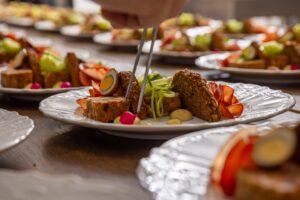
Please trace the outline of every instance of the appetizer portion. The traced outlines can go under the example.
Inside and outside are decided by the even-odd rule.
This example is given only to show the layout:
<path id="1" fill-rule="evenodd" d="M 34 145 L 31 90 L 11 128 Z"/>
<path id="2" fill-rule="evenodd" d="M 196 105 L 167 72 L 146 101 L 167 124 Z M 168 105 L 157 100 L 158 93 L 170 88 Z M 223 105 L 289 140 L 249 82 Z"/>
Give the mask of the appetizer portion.
<path id="1" fill-rule="evenodd" d="M 9 63 L 7 69 L 1 71 L 1 83 L 2 87 L 24 89 L 62 88 L 67 88 L 85 86 L 92 86 L 92 81 L 96 82 L 100 82 L 108 71 L 108 67 L 98 63 L 83 63 L 74 53 L 70 52 L 64 57 L 60 56 L 56 51 L 50 48 L 32 46 L 27 40 L 22 38 L 17 40 L 10 39 L 3 40 L 3 49 L 1 57 L 1 61 Z"/>
<path id="2" fill-rule="evenodd" d="M 97 14 L 89 14 L 91 15 L 87 15 L 84 21 L 80 24 L 81 28 L 81 33 L 84 34 L 95 34 L 104 31 L 109 31 L 113 28 L 112 27 L 110 23 L 110 22 L 103 18 L 101 15 Z"/>
<path id="3" fill-rule="evenodd" d="M 248 18 L 241 21 L 234 19 L 230 19 L 224 22 L 223 29 L 225 33 L 234 34 L 252 34 L 267 33 L 268 31 L 268 27 L 264 25 L 257 23 L 250 18 Z"/>
<path id="4" fill-rule="evenodd" d="M 188 35 L 186 31 L 178 31 L 176 30 L 172 32 L 171 31 L 167 34 L 165 36 L 162 41 L 160 48 L 163 51 L 187 52 L 198 52 L 221 51 L 236 51 L 241 49 L 237 40 L 233 40 L 229 39 L 226 35 L 218 31 L 201 34 L 197 34 L 196 36 L 192 37 Z"/>
<path id="5" fill-rule="evenodd" d="M 0 33 L 0 64 L 2 64 L 8 62 L 14 58 L 21 50 L 22 49 L 22 45 L 24 45 L 24 41 L 21 39 L 17 38 L 14 34 L 10 33 L 11 34 L 6 34 Z"/>
<path id="6" fill-rule="evenodd" d="M 300 172 L 299 158 L 300 140 L 300 124 L 295 128 L 286 126 L 279 128 L 274 128 L 265 132 L 258 132 L 256 128 L 244 128 L 230 138 L 223 147 L 215 159 L 212 170 L 211 175 L 213 183 L 222 190 L 225 195 L 232 196 L 237 200 L 248 200 L 253 199 L 260 200 L 271 199 L 284 200 L 286 199 L 295 200 L 300 198 L 300 177 L 296 175 Z"/>
<path id="7" fill-rule="evenodd" d="M 78 99 L 77 102 L 86 117 L 102 122 L 109 123 L 134 124 L 141 123 L 143 119 L 150 118 L 157 120 L 162 117 L 169 116 L 169 120 L 166 124 L 180 124 L 193 119 L 193 116 L 211 122 L 219 121 L 223 118 L 230 118 L 239 117 L 242 113 L 244 109 L 243 104 L 239 103 L 234 94 L 234 90 L 230 87 L 225 85 L 219 85 L 213 82 L 208 82 L 198 74 L 186 69 L 179 71 L 172 77 L 163 76 L 156 72 L 148 75 L 144 94 L 143 96 L 141 110 L 137 114 L 137 107 L 143 78 L 138 79 L 134 78 L 131 91 L 127 99 L 124 98 L 128 87 L 129 81 L 132 75 L 132 72 L 118 72 L 112 67 L 106 74 L 100 83 L 93 82 L 93 88 L 89 90 L 90 96 L 82 99 Z"/>
<path id="8" fill-rule="evenodd" d="M 287 43 L 285 42 L 291 41 L 299 43 L 300 41 L 300 25 L 299 23 L 295 25 L 294 26 L 289 28 L 283 35 L 278 38 L 278 41 L 282 43 Z"/>
<path id="9" fill-rule="evenodd" d="M 112 41 L 119 42 L 137 42 L 142 39 L 143 29 L 113 29 L 111 33 L 112 33 Z M 148 31 L 146 36 L 146 40 L 151 40 L 152 34 L 152 28 L 148 28 L 147 31 Z M 158 35 L 158 39 L 159 38 L 162 36 Z"/>
<path id="10" fill-rule="evenodd" d="M 160 31 L 163 32 L 171 28 L 188 28 L 202 26 L 209 26 L 210 24 L 213 20 L 204 16 L 198 14 L 188 13 L 182 13 L 182 14 L 175 18 L 168 19 L 161 23 L 159 27 Z"/>
<path id="11" fill-rule="evenodd" d="M 295 42 L 286 42 L 285 44 L 279 43 L 275 41 L 267 42 L 260 44 L 253 42 L 251 45 L 240 52 L 231 54 L 230 56 L 220 62 L 222 67 L 246 68 L 253 69 L 257 69 L 280 70 L 300 70 L 300 57 L 299 50 L 300 46 Z"/>

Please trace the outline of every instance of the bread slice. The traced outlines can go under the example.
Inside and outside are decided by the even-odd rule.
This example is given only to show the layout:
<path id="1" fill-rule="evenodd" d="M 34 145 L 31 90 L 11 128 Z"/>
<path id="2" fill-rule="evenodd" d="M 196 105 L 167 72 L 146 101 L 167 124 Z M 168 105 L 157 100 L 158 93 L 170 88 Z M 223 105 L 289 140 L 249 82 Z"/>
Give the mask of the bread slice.
<path id="1" fill-rule="evenodd" d="M 82 85 L 79 78 L 79 73 L 80 71 L 79 66 L 80 62 L 79 60 L 74 53 L 68 53 L 65 58 L 66 62 L 67 68 L 70 74 L 70 80 L 73 87 L 80 87 Z"/>
<path id="2" fill-rule="evenodd" d="M 191 71 L 186 69 L 178 72 L 174 75 L 173 80 L 173 90 L 179 93 L 181 100 L 182 107 L 189 110 L 193 115 L 197 117 L 205 120 L 211 122 L 220 121 L 221 117 L 220 111 L 216 100 L 210 90 L 205 79 L 202 78 L 200 74 Z"/>
<path id="3" fill-rule="evenodd" d="M 32 70 L 26 69 L 21 69 L 17 70 L 13 69 L 7 69 L 9 70 L 2 71 L 1 74 L 1 83 L 3 87 L 14 88 L 18 88 L 22 89 L 23 88 L 27 85 L 33 82 L 33 75 Z"/>

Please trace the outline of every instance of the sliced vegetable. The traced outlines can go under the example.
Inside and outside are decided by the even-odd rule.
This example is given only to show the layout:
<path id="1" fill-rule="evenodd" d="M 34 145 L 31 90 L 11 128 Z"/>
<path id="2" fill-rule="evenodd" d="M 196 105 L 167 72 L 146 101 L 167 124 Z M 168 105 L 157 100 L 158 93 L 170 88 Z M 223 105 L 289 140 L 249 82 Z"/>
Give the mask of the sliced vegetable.
<path id="1" fill-rule="evenodd" d="M 120 121 L 121 123 L 126 125 L 130 125 L 134 124 L 135 118 L 138 117 L 134 114 L 128 111 L 123 113 L 122 113 L 120 117 Z"/>
<path id="2" fill-rule="evenodd" d="M 272 130 L 267 134 L 260 137 L 254 146 L 254 150 L 252 155 L 255 162 L 258 166 L 265 167 L 269 167 L 273 168 L 281 165 L 290 159 L 294 153 L 296 148 L 297 143 L 297 139 L 294 130 L 286 127 L 278 128 Z"/>
<path id="3" fill-rule="evenodd" d="M 240 116 L 243 112 L 244 108 L 243 104 L 239 103 L 234 103 L 236 104 L 233 104 L 227 107 L 228 111 L 232 114 L 230 115 L 236 116 Z"/>
<path id="4" fill-rule="evenodd" d="M 117 89 L 119 84 L 118 77 L 118 72 L 113 68 L 107 72 L 100 85 L 100 93 L 105 96 L 108 96 L 114 93 Z"/>
<path id="5" fill-rule="evenodd" d="M 253 60 L 256 56 L 257 53 L 255 48 L 252 46 L 250 46 L 246 48 L 242 51 L 241 57 L 246 60 Z"/>

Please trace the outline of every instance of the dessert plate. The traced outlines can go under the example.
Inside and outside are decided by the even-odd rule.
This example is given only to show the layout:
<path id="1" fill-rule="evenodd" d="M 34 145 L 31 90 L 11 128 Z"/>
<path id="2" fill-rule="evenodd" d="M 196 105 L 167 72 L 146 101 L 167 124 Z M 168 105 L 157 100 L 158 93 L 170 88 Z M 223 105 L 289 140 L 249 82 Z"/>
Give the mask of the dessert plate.
<path id="1" fill-rule="evenodd" d="M 24 89 L 8 88 L 4 87 L 0 84 L 0 93 L 2 93 L 10 96 L 15 98 L 22 99 L 26 100 L 39 101 L 45 98 L 58 93 L 66 92 L 66 91 L 79 89 L 85 87 L 80 87 L 62 88 L 58 88 L 38 89 Z M 127 71 L 132 69 L 132 65 L 128 64 L 118 63 L 110 61 L 102 61 L 104 60 L 100 61 L 105 65 L 113 67 L 120 71 L 123 70 L 127 70 Z M 145 68 L 144 66 L 140 66 L 137 71 L 137 75 L 141 75 L 145 72 Z M 0 82 L 1 82 L 1 76 L 0 78 Z"/>
<path id="2" fill-rule="evenodd" d="M 152 149 L 149 156 L 141 160 L 137 169 L 137 175 L 142 186 L 153 194 L 154 199 L 159 200 L 168 200 L 171 196 L 173 200 L 184 200 L 188 199 L 199 200 L 227 200 L 218 188 L 210 185 L 210 171 L 213 161 L 220 149 L 230 136 L 246 125 L 236 125 L 238 126 L 224 127 L 200 131 L 176 138 L 164 143 L 161 147 Z M 272 122 L 266 122 L 256 126 L 258 126 L 259 131 L 267 130 L 272 126 L 281 126 Z M 292 124 L 296 122 L 288 122 Z"/>
<path id="3" fill-rule="evenodd" d="M 225 52 L 223 53 L 217 53 L 200 57 L 195 61 L 197 66 L 202 68 L 216 70 L 223 72 L 229 73 L 234 79 L 248 82 L 261 83 L 291 84 L 300 83 L 300 70 L 288 71 L 283 70 L 279 71 L 268 70 L 256 69 L 245 69 L 229 67 L 222 67 L 219 61 L 223 60 L 231 54 L 230 52 Z"/>
<path id="4" fill-rule="evenodd" d="M 149 139 L 164 139 L 173 137 L 177 135 L 197 130 L 205 129 L 223 126 L 229 126 L 241 123 L 251 122 L 269 118 L 284 112 L 291 108 L 295 103 L 294 98 L 290 95 L 277 90 L 273 90 L 269 88 L 251 84 L 235 83 L 236 84 L 226 83 L 226 84 L 235 89 L 236 96 L 245 108 L 243 113 L 240 117 L 233 119 L 222 120 L 218 122 L 208 122 L 195 117 L 192 120 L 179 125 L 167 125 L 166 122 L 169 118 L 168 117 L 162 118 L 157 121 L 150 119 L 144 120 L 152 125 L 126 125 L 100 122 L 84 117 L 76 102 L 77 99 L 88 96 L 88 89 L 76 90 L 52 96 L 42 101 L 39 108 L 46 116 L 68 123 L 98 129 L 104 132 L 123 137 L 127 137 Z"/>
<path id="5" fill-rule="evenodd" d="M 96 42 L 96 43 L 110 47 L 116 47 L 131 48 L 136 49 L 139 44 L 139 40 L 125 41 L 114 41 L 112 38 L 112 33 L 110 32 L 102 32 L 104 33 L 99 33 L 94 36 L 94 42 Z"/>
<path id="6" fill-rule="evenodd" d="M 34 127 L 34 125 L 33 121 L 29 118 L 28 117 L 19 115 L 17 112 L 11 112 L 0 108 L 0 151 L 3 151 L 8 149 L 18 144 L 27 138 L 30 134 Z"/>

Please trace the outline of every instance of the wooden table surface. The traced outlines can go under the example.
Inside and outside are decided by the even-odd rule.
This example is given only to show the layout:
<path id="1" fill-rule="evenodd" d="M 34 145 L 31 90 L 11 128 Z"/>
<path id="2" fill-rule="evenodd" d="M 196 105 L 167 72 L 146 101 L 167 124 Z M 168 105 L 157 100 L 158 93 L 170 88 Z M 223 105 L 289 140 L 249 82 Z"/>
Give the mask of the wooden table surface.
<path id="1" fill-rule="evenodd" d="M 129 139 L 112 136 L 100 133 L 92 129 L 69 125 L 44 117 L 38 110 L 38 103 L 18 100 L 9 98 L 5 96 L 0 96 L 0 108 L 18 112 L 22 115 L 26 115 L 34 120 L 35 127 L 32 133 L 27 140 L 15 147 L 7 151 L 0 154 L 0 167 L 4 169 L 23 170 L 28 170 L 32 169 L 55 174 L 74 173 L 84 177 L 100 178 L 104 183 L 111 184 L 115 182 L 125 186 L 111 191 L 111 197 L 105 199 L 110 200 L 114 200 L 114 193 L 122 192 L 124 196 L 123 200 L 144 199 L 142 200 L 152 199 L 150 194 L 141 188 L 136 177 L 135 172 L 139 160 L 143 157 L 147 156 L 151 148 L 161 145 L 165 141 L 156 141 Z M 69 40 L 57 34 L 42 33 L 27 28 L 27 35 L 34 37 L 48 37 L 53 39 L 54 47 L 59 50 L 63 48 L 89 50 L 93 59 L 108 59 L 126 63 L 133 63 L 135 56 L 134 52 L 125 53 L 120 51 L 102 48 L 98 45 L 91 42 Z M 285 86 L 272 85 L 271 88 L 280 89 L 293 95 L 296 99 L 297 103 L 294 108 L 295 112 L 287 112 L 271 119 L 277 121 L 292 119 L 300 120 L 300 106 L 300 89 L 299 85 Z M 171 75 L 178 69 L 190 66 L 179 66 L 167 64 L 162 64 L 157 61 L 153 61 L 153 69 L 158 70 L 164 74 Z M 191 69 L 207 74 L 192 66 Z M 141 61 L 145 63 L 145 58 Z"/>

